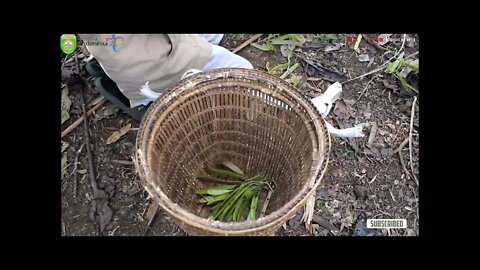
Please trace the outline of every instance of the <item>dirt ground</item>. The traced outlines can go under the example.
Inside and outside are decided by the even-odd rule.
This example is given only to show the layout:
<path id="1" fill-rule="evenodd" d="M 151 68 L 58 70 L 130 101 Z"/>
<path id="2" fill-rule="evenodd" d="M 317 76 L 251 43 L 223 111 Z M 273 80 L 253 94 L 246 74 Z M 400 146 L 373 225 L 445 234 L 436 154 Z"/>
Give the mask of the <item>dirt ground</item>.
<path id="1" fill-rule="evenodd" d="M 362 123 L 368 123 L 364 138 L 346 139 L 332 137 L 332 151 L 328 170 L 317 193 L 314 221 L 314 236 L 414 236 L 419 234 L 418 187 L 411 175 L 409 143 L 400 152 L 406 165 L 403 169 L 398 153 L 392 153 L 409 136 L 412 107 L 414 96 L 404 89 L 398 80 L 382 71 L 343 84 L 342 96 L 328 117 L 328 121 L 338 127 L 342 125 L 348 127 Z M 87 153 L 84 143 L 84 127 L 80 125 L 62 139 L 66 161 L 65 177 L 61 179 L 62 225 L 62 236 L 94 236 L 98 235 L 113 236 L 186 236 L 184 232 L 175 225 L 167 215 L 160 210 L 147 232 L 149 200 L 139 182 L 133 164 L 117 164 L 115 160 L 130 161 L 139 124 L 108 102 L 95 111 L 89 122 L 90 138 L 97 182 L 107 191 L 108 204 L 112 211 L 110 220 L 101 234 L 90 214 L 94 198 L 88 171 Z M 376 42 L 360 42 L 358 53 L 353 50 L 354 42 L 347 42 L 349 34 L 323 35 L 305 34 L 306 42 L 294 52 L 306 59 L 312 59 L 350 79 L 376 69 L 393 56 L 384 52 L 398 50 L 402 45 L 402 35 L 394 34 L 391 41 L 383 46 L 386 50 L 372 44 Z M 72 102 L 69 119 L 62 124 L 62 131 L 81 116 L 80 85 L 77 81 L 69 79 L 75 71 L 75 62 L 62 56 L 62 87 L 68 87 L 68 96 Z M 265 52 L 248 45 L 238 53 L 252 63 L 254 68 L 266 70 L 266 62 L 271 67 L 287 61 L 280 51 Z M 303 76 L 296 88 L 308 97 L 316 97 L 331 84 L 325 80 L 310 80 L 301 64 L 292 74 Z M 407 220 L 407 229 L 366 229 L 366 220 L 370 218 L 401 218 Z M 300 219 L 303 213 L 298 213 L 277 232 L 278 236 L 304 236 L 309 235 Z M 417 100 L 412 131 L 413 172 L 418 179 L 419 105 Z M 220 45 L 233 50 L 252 35 L 246 34 L 227 34 Z M 408 35 L 409 41 L 404 43 L 405 57 L 418 51 L 418 35 Z M 111 134 L 130 123 L 131 129 L 115 143 L 105 144 Z M 94 88 L 92 78 L 86 77 L 89 84 L 86 91 L 86 103 L 91 104 L 99 95 Z M 80 52 L 79 61 L 84 65 L 89 54 L 79 41 Z M 359 56 L 366 54 L 374 61 L 360 61 Z M 410 82 L 418 88 L 416 77 L 410 76 Z M 298 56 L 292 56 L 291 61 L 302 63 Z M 335 45 L 339 48 L 329 51 L 325 47 Z M 376 128 L 375 137 L 370 137 L 374 124 Z M 380 34 L 368 34 L 369 37 L 376 37 Z M 265 39 L 265 34 L 258 43 Z"/>

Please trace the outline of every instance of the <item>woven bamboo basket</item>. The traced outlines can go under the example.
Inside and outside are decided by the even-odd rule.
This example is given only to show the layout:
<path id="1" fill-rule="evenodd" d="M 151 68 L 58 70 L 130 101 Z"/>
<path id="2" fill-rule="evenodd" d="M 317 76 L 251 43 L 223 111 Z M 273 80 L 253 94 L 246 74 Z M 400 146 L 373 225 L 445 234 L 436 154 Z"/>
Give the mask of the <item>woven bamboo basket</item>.
<path id="1" fill-rule="evenodd" d="M 261 71 L 229 68 L 195 74 L 175 84 L 150 106 L 141 123 L 136 141 L 136 167 L 143 185 L 149 194 L 174 221 L 181 228 L 190 235 L 221 235 L 225 236 L 272 235 L 290 218 L 299 211 L 320 184 L 327 167 L 330 150 L 330 138 L 322 118 L 311 102 L 296 89 L 281 79 Z M 209 220 L 195 190 L 216 184 L 198 181 L 196 177 L 203 176 L 205 166 L 213 166 L 228 159 L 244 170 L 246 176 L 260 174 L 276 184 L 264 216 L 253 221 L 223 222 Z M 264 206 L 266 196 L 261 195 L 258 204 L 259 210 Z"/>

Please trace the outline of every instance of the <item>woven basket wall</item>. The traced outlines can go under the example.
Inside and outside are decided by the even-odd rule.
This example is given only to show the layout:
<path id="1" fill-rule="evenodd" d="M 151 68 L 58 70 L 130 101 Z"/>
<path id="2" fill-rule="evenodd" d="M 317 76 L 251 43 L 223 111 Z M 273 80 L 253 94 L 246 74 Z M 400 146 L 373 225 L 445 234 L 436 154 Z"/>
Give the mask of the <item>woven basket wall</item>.
<path id="1" fill-rule="evenodd" d="M 191 235 L 272 235 L 305 204 L 308 198 L 320 184 L 327 165 L 330 151 L 330 138 L 322 118 L 311 102 L 292 86 L 278 78 L 258 70 L 234 69 L 219 69 L 193 75 L 174 85 L 150 106 L 140 126 L 136 143 L 136 165 L 143 186 L 168 215 L 184 230 Z M 261 174 L 276 185 L 265 215 L 255 221 L 223 222 L 206 220 L 208 214 L 199 202 L 199 198 L 194 190 L 215 184 L 201 182 L 195 178 L 205 176 L 204 169 L 207 165 L 213 167 L 224 160 L 229 160 L 244 170 L 247 176 Z M 261 194 L 257 208 L 262 209 L 265 196 Z"/>

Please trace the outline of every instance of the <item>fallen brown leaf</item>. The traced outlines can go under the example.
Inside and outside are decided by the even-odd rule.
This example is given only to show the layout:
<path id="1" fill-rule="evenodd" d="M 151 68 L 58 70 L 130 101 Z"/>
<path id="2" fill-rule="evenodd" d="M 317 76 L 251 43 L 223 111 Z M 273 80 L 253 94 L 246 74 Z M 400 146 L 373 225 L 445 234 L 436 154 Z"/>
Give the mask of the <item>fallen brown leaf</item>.
<path id="1" fill-rule="evenodd" d="M 125 126 L 117 131 L 116 131 L 108 138 L 106 143 L 107 145 L 115 142 L 121 138 L 123 136 L 129 131 L 131 127 L 131 123 L 129 123 L 129 124 Z"/>

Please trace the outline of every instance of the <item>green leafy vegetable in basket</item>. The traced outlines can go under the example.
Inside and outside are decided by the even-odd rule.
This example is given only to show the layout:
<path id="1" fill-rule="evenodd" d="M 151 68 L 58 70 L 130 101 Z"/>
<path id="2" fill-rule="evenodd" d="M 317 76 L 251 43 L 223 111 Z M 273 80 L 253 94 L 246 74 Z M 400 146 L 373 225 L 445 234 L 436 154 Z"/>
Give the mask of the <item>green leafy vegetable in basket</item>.
<path id="1" fill-rule="evenodd" d="M 212 207 L 209 215 L 209 219 L 217 220 L 225 222 L 232 221 L 240 221 L 245 209 L 249 208 L 247 220 L 255 220 L 259 195 L 261 190 L 265 185 L 271 188 L 262 175 L 257 175 L 250 178 L 246 177 L 242 170 L 230 161 L 221 162 L 221 165 L 229 170 L 207 167 L 206 172 L 217 177 L 227 178 L 229 180 L 207 177 L 198 177 L 202 181 L 206 181 L 220 183 L 229 183 L 226 185 L 219 185 L 197 190 L 196 193 L 201 196 L 200 202 Z"/>

